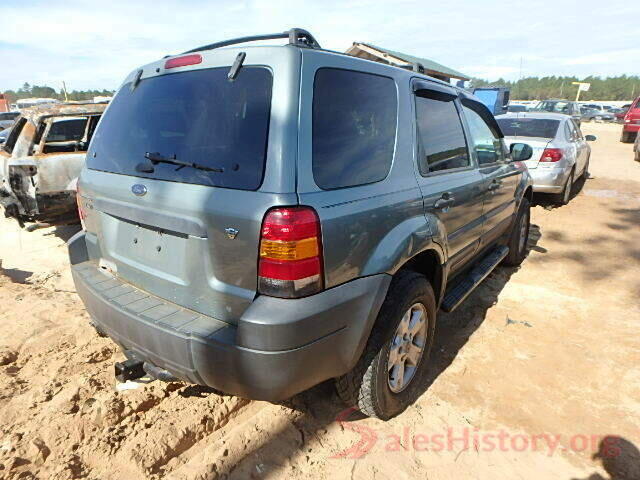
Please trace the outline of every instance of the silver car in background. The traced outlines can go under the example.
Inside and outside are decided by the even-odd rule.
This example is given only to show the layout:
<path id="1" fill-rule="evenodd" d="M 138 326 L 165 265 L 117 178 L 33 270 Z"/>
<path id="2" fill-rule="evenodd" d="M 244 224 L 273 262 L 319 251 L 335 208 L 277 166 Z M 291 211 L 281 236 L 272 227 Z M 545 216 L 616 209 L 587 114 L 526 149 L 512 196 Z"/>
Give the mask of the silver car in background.
<path id="1" fill-rule="evenodd" d="M 525 162 L 532 178 L 534 192 L 549 193 L 554 195 L 554 200 L 563 205 L 568 203 L 571 197 L 572 187 L 577 178 L 588 178 L 588 171 L 591 149 L 587 142 L 596 140 L 596 136 L 590 135 L 584 136 L 572 118 L 568 115 L 548 113 L 519 113 L 495 116 L 497 121 L 504 135 L 507 146 L 516 143 L 527 143 L 533 148 L 533 157 Z"/>

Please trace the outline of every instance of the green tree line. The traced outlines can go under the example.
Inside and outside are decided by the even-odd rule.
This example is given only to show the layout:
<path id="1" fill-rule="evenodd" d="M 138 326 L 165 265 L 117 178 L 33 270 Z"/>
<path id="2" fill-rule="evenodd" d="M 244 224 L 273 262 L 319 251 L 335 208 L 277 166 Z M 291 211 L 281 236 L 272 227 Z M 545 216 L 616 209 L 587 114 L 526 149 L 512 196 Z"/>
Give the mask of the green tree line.
<path id="1" fill-rule="evenodd" d="M 63 89 L 57 91 L 53 88 L 48 86 L 42 86 L 32 85 L 25 83 L 22 87 L 17 90 L 7 90 L 3 92 L 11 103 L 15 103 L 17 100 L 27 98 L 53 98 L 65 101 L 65 96 Z M 114 91 L 104 89 L 102 90 L 73 90 L 67 92 L 69 101 L 74 101 L 91 100 L 97 96 L 112 96 Z"/>
<path id="2" fill-rule="evenodd" d="M 571 82 L 586 82 L 591 84 L 590 90 L 581 92 L 580 101 L 597 100 L 626 100 L 631 101 L 640 95 L 640 76 L 633 76 L 621 75 L 621 76 L 602 78 L 595 76 L 590 76 L 582 78 L 567 76 L 528 77 L 515 81 L 509 81 L 502 79 L 492 82 L 481 79 L 473 79 L 473 85 L 479 87 L 492 85 L 509 87 L 511 91 L 511 98 L 515 100 L 542 100 L 550 98 L 558 98 L 575 99 L 578 86 Z"/>
<path id="3" fill-rule="evenodd" d="M 492 82 L 481 79 L 473 79 L 473 85 L 477 87 L 488 86 L 505 86 L 511 88 L 511 98 L 519 100 L 542 100 L 550 98 L 565 98 L 572 99 L 576 97 L 577 87 L 572 82 L 587 82 L 591 84 L 589 91 L 581 93 L 580 99 L 585 101 L 592 100 L 632 100 L 640 95 L 640 76 L 633 76 L 621 75 L 621 76 L 602 78 L 595 76 L 580 78 L 572 76 L 560 76 L 528 77 L 515 81 L 509 81 L 502 79 Z M 58 91 L 48 86 L 39 86 L 26 83 L 17 90 L 6 90 L 4 93 L 12 104 L 18 99 L 34 97 L 41 98 L 55 98 L 61 100 L 66 100 L 62 88 Z M 90 100 L 97 96 L 112 96 L 114 91 L 104 89 L 102 90 L 78 90 L 68 91 L 68 99 L 73 101 Z"/>

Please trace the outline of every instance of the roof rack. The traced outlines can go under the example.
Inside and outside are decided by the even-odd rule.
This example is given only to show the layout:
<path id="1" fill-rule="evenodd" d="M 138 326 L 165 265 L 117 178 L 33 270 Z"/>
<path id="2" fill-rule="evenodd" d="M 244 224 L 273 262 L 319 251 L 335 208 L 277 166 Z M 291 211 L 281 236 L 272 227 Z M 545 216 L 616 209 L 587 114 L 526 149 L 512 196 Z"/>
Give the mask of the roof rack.
<path id="1" fill-rule="evenodd" d="M 414 63 L 409 63 L 402 65 L 395 65 L 391 64 L 392 66 L 396 66 L 405 69 L 424 74 L 425 72 L 424 66 L 421 63 L 418 62 Z"/>
<path id="2" fill-rule="evenodd" d="M 267 40 L 283 38 L 289 38 L 289 45 L 299 46 L 297 47 L 315 48 L 320 49 L 320 46 L 311 33 L 303 29 L 297 28 L 293 28 L 289 30 L 281 33 L 268 34 L 242 37 L 218 42 L 203 46 L 184 52 L 185 54 L 214 49 L 232 45 L 262 40 Z"/>

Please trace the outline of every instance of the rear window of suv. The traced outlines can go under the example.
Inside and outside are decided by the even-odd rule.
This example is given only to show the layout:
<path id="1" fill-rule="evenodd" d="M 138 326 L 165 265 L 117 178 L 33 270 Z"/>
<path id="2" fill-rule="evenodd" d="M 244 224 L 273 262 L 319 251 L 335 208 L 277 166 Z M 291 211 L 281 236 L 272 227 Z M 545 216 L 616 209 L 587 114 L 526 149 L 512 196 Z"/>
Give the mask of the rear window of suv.
<path id="1" fill-rule="evenodd" d="M 382 180 L 387 176 L 392 162 L 395 144 L 397 120 L 397 92 L 394 80 L 390 78 L 366 73 L 330 68 L 323 68 L 316 71 L 313 99 L 313 173 L 316 184 L 323 189 L 333 189 L 372 183 Z"/>
<path id="2" fill-rule="evenodd" d="M 113 99 L 95 133 L 87 160 L 87 168 L 121 174 L 179 182 L 246 190 L 256 190 L 262 182 L 266 155 L 272 88 L 272 74 L 266 67 L 243 67 L 234 81 L 228 81 L 229 67 L 197 70 L 143 79 L 132 91 L 130 83 L 125 84 Z M 199 165 L 200 169 L 189 166 L 152 162 L 146 157 Z M 222 173 L 205 169 L 223 169 Z"/>

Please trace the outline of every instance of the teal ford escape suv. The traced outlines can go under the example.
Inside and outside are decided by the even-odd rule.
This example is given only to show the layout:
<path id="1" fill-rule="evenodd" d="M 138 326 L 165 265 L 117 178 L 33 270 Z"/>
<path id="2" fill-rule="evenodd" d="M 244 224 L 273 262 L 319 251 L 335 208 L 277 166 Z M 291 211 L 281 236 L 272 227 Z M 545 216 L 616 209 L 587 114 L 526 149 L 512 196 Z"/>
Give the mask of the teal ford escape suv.
<path id="1" fill-rule="evenodd" d="M 181 379 L 252 399 L 280 400 L 334 377 L 341 397 L 367 414 L 385 419 L 401 412 L 418 394 L 428 361 L 438 307 L 450 311 L 500 262 L 518 265 L 524 258 L 529 225 L 530 181 L 524 163 L 532 149 L 519 143 L 506 150 L 499 127 L 487 108 L 467 92 L 413 71 L 323 50 L 307 31 L 295 29 L 290 32 L 225 41 L 159 60 L 129 74 L 97 126 L 78 185 L 78 203 L 84 229 L 68 242 L 73 278 L 96 328 L 119 344 L 129 360 L 115 365 L 120 380 L 150 376 L 165 380 Z M 243 42 L 268 38 L 289 38 L 285 46 L 244 46 Z"/>

